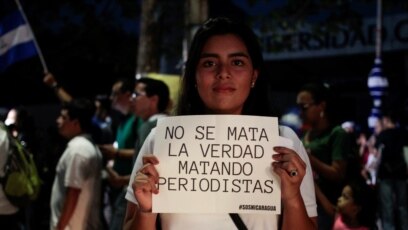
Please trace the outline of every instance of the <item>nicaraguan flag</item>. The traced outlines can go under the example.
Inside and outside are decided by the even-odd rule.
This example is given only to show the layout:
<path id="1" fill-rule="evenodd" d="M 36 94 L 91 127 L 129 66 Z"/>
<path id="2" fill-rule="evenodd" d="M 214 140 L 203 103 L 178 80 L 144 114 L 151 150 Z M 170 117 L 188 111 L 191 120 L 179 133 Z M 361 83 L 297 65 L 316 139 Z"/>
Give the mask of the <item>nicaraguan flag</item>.
<path id="1" fill-rule="evenodd" d="M 369 128 L 374 128 L 376 123 L 378 119 L 382 114 L 382 102 L 387 92 L 389 84 L 387 77 L 383 76 L 382 69 L 382 60 L 378 57 L 374 60 L 374 65 L 368 77 L 368 82 L 367 82 L 370 93 L 373 100 L 373 106 L 370 115 L 368 119 L 368 124 Z"/>
<path id="2" fill-rule="evenodd" d="M 0 15 L 0 72 L 4 71 L 8 66 L 14 63 L 19 61 L 33 56 L 37 54 L 36 47 L 34 41 L 34 37 L 31 30 L 29 25 L 25 21 L 19 10 L 18 10 L 16 5 L 14 10 L 8 12 L 4 15 Z M 7 1 L 11 4 L 16 4 L 12 1 Z M 6 13 L 3 10 L 2 13 Z"/>

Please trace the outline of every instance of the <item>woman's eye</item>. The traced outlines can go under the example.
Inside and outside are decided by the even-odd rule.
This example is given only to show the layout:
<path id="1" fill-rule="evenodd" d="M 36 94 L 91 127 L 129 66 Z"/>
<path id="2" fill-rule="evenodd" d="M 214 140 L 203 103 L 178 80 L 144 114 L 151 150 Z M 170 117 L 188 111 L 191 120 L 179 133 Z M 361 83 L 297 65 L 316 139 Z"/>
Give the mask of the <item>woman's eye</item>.
<path id="1" fill-rule="evenodd" d="M 215 62 L 211 61 L 204 61 L 203 64 L 204 67 L 211 67 L 216 65 Z"/>
<path id="2" fill-rule="evenodd" d="M 234 66 L 243 66 L 244 64 L 245 63 L 241 60 L 233 60 L 232 63 Z"/>

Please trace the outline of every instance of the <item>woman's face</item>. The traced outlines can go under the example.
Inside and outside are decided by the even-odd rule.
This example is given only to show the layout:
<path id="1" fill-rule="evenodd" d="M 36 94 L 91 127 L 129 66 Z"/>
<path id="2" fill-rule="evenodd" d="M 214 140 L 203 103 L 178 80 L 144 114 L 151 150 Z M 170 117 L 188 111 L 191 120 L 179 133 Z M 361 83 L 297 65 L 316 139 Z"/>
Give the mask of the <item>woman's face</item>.
<path id="1" fill-rule="evenodd" d="M 240 38 L 232 34 L 211 36 L 203 47 L 196 71 L 196 83 L 198 92 L 206 107 L 210 113 L 221 114 L 241 114 L 245 102 L 251 90 L 251 85 L 255 83 L 258 73 L 253 67 L 247 48 Z"/>
<path id="2" fill-rule="evenodd" d="M 312 127 L 316 126 L 319 120 L 321 119 L 322 105 L 320 104 L 315 103 L 313 98 L 310 92 L 306 91 L 302 91 L 298 93 L 297 98 L 297 104 L 300 110 L 300 115 L 304 123 L 312 126 Z"/>

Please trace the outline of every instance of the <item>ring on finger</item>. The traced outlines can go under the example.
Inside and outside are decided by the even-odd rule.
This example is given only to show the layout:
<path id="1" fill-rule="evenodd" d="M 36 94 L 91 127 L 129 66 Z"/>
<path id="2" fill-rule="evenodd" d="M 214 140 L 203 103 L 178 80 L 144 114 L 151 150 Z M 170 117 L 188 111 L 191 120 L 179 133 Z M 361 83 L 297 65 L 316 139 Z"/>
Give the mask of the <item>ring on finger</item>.
<path id="1" fill-rule="evenodd" d="M 292 177 L 299 175 L 298 174 L 298 173 L 297 169 L 294 169 L 290 171 L 289 175 Z"/>

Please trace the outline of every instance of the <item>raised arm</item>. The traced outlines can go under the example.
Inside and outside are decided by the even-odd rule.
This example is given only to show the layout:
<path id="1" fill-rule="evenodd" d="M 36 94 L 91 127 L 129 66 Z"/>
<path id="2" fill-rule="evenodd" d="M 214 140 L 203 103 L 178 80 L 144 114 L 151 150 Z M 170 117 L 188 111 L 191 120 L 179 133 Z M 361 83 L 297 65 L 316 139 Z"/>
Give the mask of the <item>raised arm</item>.
<path id="1" fill-rule="evenodd" d="M 63 102 L 69 102 L 72 100 L 72 96 L 61 86 L 58 83 L 53 75 L 54 74 L 47 72 L 49 73 L 46 73 L 43 79 L 43 82 L 48 86 L 53 89 L 56 95 L 62 103 Z"/>
<path id="2" fill-rule="evenodd" d="M 273 155 L 274 162 L 272 163 L 274 170 L 281 178 L 281 187 L 283 211 L 282 230 L 298 229 L 300 225 L 304 230 L 313 229 L 317 229 L 317 218 L 308 216 L 304 202 L 300 190 L 300 186 L 306 173 L 306 163 L 301 159 L 297 153 L 290 149 L 285 147 L 275 147 L 274 150 L 278 153 Z"/>

